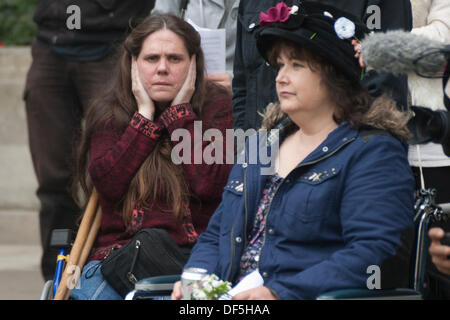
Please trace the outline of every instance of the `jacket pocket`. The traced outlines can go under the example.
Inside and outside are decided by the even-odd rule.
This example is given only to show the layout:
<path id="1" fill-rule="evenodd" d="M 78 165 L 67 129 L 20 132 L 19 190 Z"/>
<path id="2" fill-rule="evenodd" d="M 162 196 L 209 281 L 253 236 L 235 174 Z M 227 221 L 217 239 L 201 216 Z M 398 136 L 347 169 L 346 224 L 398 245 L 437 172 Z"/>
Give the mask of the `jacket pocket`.
<path id="1" fill-rule="evenodd" d="M 287 214 L 304 223 L 308 223 L 320 220 L 325 216 L 335 211 L 335 198 L 339 190 L 337 177 L 340 171 L 340 167 L 336 166 L 331 168 L 311 170 L 299 177 L 294 185 L 286 195 L 285 210 Z"/>
<path id="2" fill-rule="evenodd" d="M 223 220 L 220 227 L 220 234 L 223 236 L 231 233 L 232 226 L 237 214 L 241 209 L 243 205 L 244 184 L 242 179 L 229 179 L 228 183 L 224 188 L 224 196 L 222 202 L 224 212 L 223 213 Z"/>
<path id="3" fill-rule="evenodd" d="M 243 195 L 243 186 L 244 188 L 243 181 L 240 179 L 234 179 L 236 180 L 230 179 L 227 184 L 224 188 L 225 191 L 228 191 L 236 195 L 241 196 Z"/>

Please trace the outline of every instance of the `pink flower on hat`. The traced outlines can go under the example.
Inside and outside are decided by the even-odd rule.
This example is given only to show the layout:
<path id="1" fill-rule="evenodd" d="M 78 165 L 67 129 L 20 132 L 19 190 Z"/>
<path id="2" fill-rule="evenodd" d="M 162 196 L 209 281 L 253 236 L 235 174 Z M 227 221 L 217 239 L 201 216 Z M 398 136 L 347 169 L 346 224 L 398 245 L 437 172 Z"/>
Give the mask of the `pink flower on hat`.
<path id="1" fill-rule="evenodd" d="M 269 26 L 273 23 L 278 22 L 284 22 L 288 20 L 291 13 L 291 8 L 287 6 L 284 2 L 283 2 L 276 4 L 276 7 L 271 7 L 273 8 L 268 9 L 267 14 L 263 12 L 260 13 L 260 26 Z"/>

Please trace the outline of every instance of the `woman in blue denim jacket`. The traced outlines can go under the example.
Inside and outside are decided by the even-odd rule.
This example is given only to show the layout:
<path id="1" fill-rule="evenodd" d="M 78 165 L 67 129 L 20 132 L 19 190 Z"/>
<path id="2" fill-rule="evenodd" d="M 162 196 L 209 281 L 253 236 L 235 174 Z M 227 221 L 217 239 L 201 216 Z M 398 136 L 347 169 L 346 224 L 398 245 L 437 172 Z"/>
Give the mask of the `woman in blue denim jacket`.
<path id="1" fill-rule="evenodd" d="M 264 284 L 236 295 L 234 299 L 312 299 L 325 292 L 345 288 L 366 288 L 373 266 L 383 268 L 384 263 L 395 255 L 400 247 L 402 233 L 413 226 L 413 179 L 407 159 L 407 149 L 403 141 L 408 136 L 407 117 L 395 109 L 395 103 L 385 97 L 372 101 L 359 84 L 361 70 L 354 56 L 351 40 L 364 37 L 365 27 L 353 17 L 332 7 L 304 2 L 301 7 L 288 7 L 282 3 L 262 14 L 257 37 L 258 49 L 271 66 L 277 70 L 276 87 L 280 102 L 267 110 L 262 127 L 271 129 L 267 137 L 264 130 L 249 140 L 239 162 L 233 168 L 220 205 L 211 219 L 206 232 L 201 235 L 185 268 L 194 267 L 203 268 L 234 284 L 256 269 L 261 274 Z M 176 283 L 171 298 L 181 299 L 180 283 Z M 272 162 L 263 159 L 264 153 L 272 156 Z"/>

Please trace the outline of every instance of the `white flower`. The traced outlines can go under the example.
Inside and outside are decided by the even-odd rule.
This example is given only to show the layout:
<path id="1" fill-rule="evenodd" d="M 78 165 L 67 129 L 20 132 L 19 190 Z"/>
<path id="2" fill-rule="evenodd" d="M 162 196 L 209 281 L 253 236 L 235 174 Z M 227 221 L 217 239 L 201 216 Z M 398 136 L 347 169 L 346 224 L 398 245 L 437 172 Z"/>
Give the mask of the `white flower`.
<path id="1" fill-rule="evenodd" d="M 299 7 L 295 5 L 293 6 L 292 7 L 290 11 L 291 16 L 292 15 L 296 15 L 298 13 Z"/>
<path id="2" fill-rule="evenodd" d="M 193 290 L 193 296 L 195 300 L 207 300 L 207 298 L 206 294 L 203 290 L 195 289 L 197 290 Z"/>
<path id="3" fill-rule="evenodd" d="M 212 287 L 211 283 L 207 282 L 208 283 L 204 283 L 203 288 L 204 291 L 209 292 L 213 290 L 213 285 Z"/>
<path id="4" fill-rule="evenodd" d="M 196 300 L 214 300 L 231 289 L 231 285 L 229 282 L 220 280 L 217 275 L 211 274 L 203 277 L 201 281 L 194 283 L 193 288 L 192 297 Z"/>
<path id="5" fill-rule="evenodd" d="M 324 13 L 324 17 L 325 16 L 332 18 L 333 18 L 333 16 L 330 12 L 326 11 L 324 11 L 323 15 Z"/>
<path id="6" fill-rule="evenodd" d="M 336 33 L 340 39 L 348 39 L 354 36 L 355 34 L 355 24 L 350 20 L 344 17 L 341 17 L 335 22 L 334 27 Z"/>

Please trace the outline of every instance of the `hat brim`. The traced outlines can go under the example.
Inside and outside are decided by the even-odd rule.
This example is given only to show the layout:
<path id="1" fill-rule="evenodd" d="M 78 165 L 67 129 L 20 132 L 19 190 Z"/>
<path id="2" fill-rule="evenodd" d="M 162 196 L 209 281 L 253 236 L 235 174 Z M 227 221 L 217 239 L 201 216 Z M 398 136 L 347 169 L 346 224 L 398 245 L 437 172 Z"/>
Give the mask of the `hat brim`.
<path id="1" fill-rule="evenodd" d="M 361 68 L 360 68 L 357 60 L 353 56 L 354 53 L 350 51 L 343 53 L 333 49 L 332 41 L 337 41 L 333 39 L 326 39 L 320 34 L 307 29 L 297 30 L 294 32 L 282 28 L 271 27 L 267 28 L 263 28 L 258 32 L 256 44 L 258 50 L 265 60 L 269 62 L 267 54 L 277 41 L 282 40 L 290 41 L 300 46 L 310 49 L 333 65 L 348 78 L 353 82 L 359 84 L 361 77 Z M 353 68 L 349 68 L 349 65 L 353 65 Z"/>

